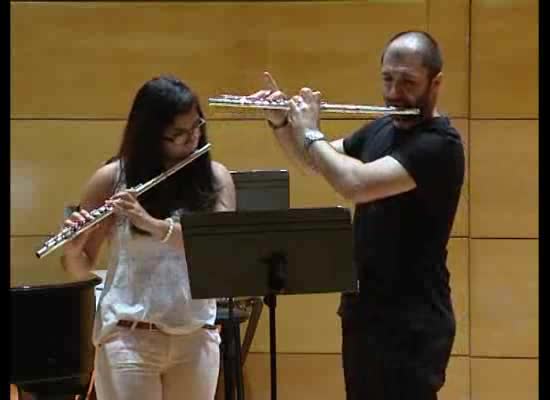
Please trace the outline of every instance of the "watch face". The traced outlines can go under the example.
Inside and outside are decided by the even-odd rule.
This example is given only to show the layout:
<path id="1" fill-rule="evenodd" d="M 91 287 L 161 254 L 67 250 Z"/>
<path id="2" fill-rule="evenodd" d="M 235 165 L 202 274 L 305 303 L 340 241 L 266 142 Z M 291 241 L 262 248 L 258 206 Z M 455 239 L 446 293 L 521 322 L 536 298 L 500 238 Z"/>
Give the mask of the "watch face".
<path id="1" fill-rule="evenodd" d="M 305 135 L 304 133 L 305 138 L 304 143 L 306 148 L 310 148 L 308 147 L 315 141 L 320 140 L 324 140 L 324 136 L 321 132 L 314 130 L 306 130 Z"/>
<path id="2" fill-rule="evenodd" d="M 309 131 L 306 131 L 306 137 L 311 140 L 315 140 L 318 139 L 323 138 L 323 136 L 320 132 L 311 130 L 307 130 Z"/>

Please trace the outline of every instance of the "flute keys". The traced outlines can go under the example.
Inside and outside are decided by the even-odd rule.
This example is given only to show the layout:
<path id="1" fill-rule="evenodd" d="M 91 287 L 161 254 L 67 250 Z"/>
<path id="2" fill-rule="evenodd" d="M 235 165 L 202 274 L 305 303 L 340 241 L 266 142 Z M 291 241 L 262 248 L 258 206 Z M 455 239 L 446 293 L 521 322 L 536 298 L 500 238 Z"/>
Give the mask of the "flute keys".
<path id="1" fill-rule="evenodd" d="M 104 205 L 100 207 L 93 210 L 88 213 L 94 217 L 99 217 L 103 215 L 108 212 L 112 211 L 113 209 L 113 207 L 108 205 Z"/>
<path id="2" fill-rule="evenodd" d="M 104 210 L 99 209 L 95 209 L 91 211 L 90 214 L 91 215 L 94 217 L 98 217 L 102 215 L 103 213 L 104 215 Z"/>
<path id="3" fill-rule="evenodd" d="M 289 109 L 289 104 L 288 100 L 281 99 L 277 100 L 251 100 L 245 96 L 231 95 L 225 94 L 219 97 L 213 97 L 208 99 L 210 106 L 232 107 L 252 109 Z M 420 109 L 398 109 L 394 107 L 345 104 L 334 104 L 325 102 L 321 102 L 320 110 L 324 112 L 358 114 L 376 114 L 399 115 L 420 115 Z"/>

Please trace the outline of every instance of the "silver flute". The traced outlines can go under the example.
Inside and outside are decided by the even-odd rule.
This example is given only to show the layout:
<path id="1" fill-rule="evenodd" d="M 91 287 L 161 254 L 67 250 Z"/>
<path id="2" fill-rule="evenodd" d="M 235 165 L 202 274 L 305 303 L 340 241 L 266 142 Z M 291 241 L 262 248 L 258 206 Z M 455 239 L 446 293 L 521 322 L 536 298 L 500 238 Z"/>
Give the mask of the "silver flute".
<path id="1" fill-rule="evenodd" d="M 38 258 L 42 258 L 49 254 L 66 243 L 72 240 L 82 233 L 96 225 L 108 217 L 113 213 L 113 207 L 105 204 L 104 205 L 89 212 L 94 218 L 94 219 L 77 225 L 73 227 L 65 227 L 57 234 L 46 240 L 40 248 L 35 253 Z M 137 196 L 144 193 L 205 153 L 210 150 L 211 144 L 207 144 L 193 152 L 180 162 L 147 182 L 139 184 L 132 188 L 126 190 L 136 192 Z"/>
<path id="2" fill-rule="evenodd" d="M 289 110 L 289 100 L 270 101 L 264 100 L 254 100 L 250 99 L 246 96 L 232 95 L 225 94 L 218 97 L 212 97 L 208 99 L 209 106 L 222 107 L 231 107 L 251 109 L 280 110 Z M 345 104 L 340 104 L 321 102 L 320 106 L 320 110 L 324 112 L 358 114 L 376 114 L 399 115 L 420 115 L 420 110 L 416 108 L 400 108 L 388 106 L 355 105 Z"/>

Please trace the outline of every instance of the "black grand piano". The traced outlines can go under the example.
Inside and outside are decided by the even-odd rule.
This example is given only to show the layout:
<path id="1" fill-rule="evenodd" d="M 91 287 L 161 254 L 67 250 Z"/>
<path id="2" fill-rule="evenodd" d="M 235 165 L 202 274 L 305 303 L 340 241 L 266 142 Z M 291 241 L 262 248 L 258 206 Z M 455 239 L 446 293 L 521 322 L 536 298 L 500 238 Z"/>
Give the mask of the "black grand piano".
<path id="1" fill-rule="evenodd" d="M 94 348 L 91 341 L 93 322 L 95 311 L 95 286 L 101 282 L 100 278 L 91 273 L 80 280 L 63 271 L 60 262 L 60 251 L 41 259 L 36 258 L 33 249 L 19 249 L 12 247 L 10 267 L 10 329 L 11 353 L 9 382 L 36 399 L 63 400 L 86 394 L 93 370 Z"/>

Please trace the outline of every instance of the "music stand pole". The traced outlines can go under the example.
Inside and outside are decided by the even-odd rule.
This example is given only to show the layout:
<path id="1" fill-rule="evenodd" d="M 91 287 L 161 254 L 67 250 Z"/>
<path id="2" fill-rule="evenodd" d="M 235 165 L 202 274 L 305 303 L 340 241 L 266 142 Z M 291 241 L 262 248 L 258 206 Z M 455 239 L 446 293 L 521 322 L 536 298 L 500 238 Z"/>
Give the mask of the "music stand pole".
<path id="1" fill-rule="evenodd" d="M 288 280 L 288 265 L 287 256 L 284 252 L 278 251 L 261 260 L 268 266 L 268 278 L 269 292 L 264 298 L 264 302 L 269 308 L 269 324 L 270 346 L 270 368 L 271 390 L 271 400 L 277 400 L 277 378 L 276 355 L 276 309 L 277 301 L 276 294 L 284 291 Z"/>
<path id="2" fill-rule="evenodd" d="M 277 379 L 276 356 L 276 303 L 277 299 L 275 294 L 269 294 L 264 297 L 264 304 L 266 304 L 269 309 L 269 325 L 270 347 L 270 378 L 271 400 L 277 400 Z"/>

